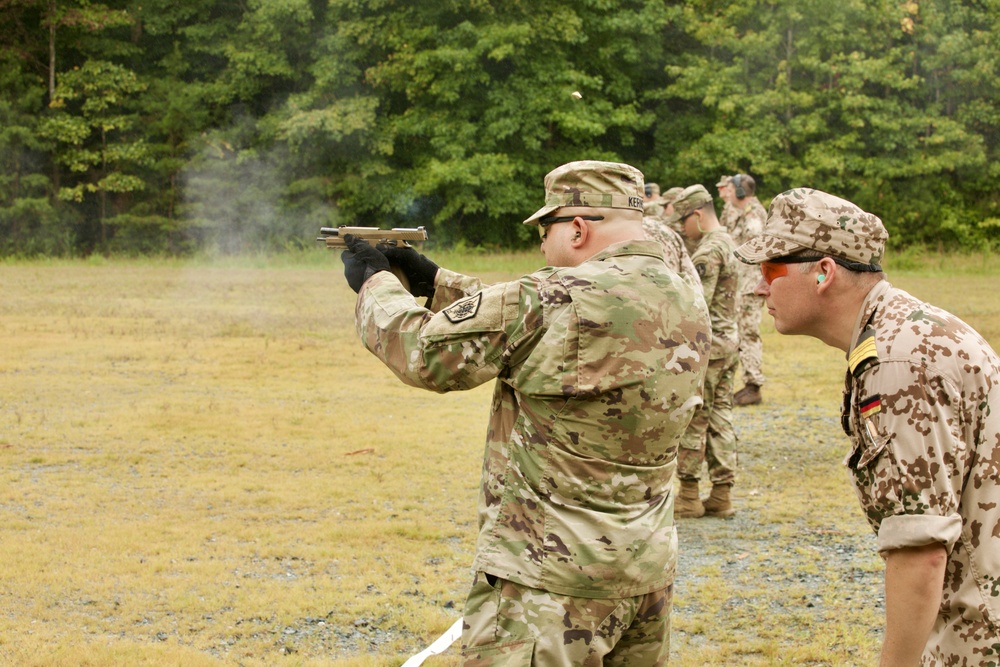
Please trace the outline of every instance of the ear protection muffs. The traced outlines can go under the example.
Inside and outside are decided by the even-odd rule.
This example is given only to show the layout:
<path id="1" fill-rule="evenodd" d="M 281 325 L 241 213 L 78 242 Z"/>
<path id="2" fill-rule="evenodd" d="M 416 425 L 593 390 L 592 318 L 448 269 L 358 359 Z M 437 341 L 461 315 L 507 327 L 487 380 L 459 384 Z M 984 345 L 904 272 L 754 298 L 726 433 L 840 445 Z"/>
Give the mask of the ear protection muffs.
<path id="1" fill-rule="evenodd" d="M 737 174 L 732 177 L 732 184 L 734 187 L 734 193 L 737 198 L 742 199 L 746 198 L 748 194 L 743 184 L 743 174 Z"/>

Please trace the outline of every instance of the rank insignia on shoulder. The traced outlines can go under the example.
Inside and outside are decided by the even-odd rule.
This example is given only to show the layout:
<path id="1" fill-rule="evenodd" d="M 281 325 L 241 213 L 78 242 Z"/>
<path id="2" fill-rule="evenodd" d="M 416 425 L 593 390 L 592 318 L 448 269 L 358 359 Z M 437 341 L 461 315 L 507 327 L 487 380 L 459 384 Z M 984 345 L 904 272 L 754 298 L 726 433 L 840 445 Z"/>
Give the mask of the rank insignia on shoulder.
<path id="1" fill-rule="evenodd" d="M 479 310 L 482 298 L 482 293 L 477 293 L 476 295 L 459 301 L 450 306 L 442 311 L 450 322 L 456 323 L 474 318 Z"/>
<path id="2" fill-rule="evenodd" d="M 880 395 L 878 394 L 863 400 L 859 404 L 859 411 L 862 418 L 869 419 L 881 411 L 881 402 Z"/>
<path id="3" fill-rule="evenodd" d="M 853 376 L 858 377 L 870 366 L 878 361 L 878 356 L 875 343 L 875 333 L 874 329 L 866 329 L 859 338 L 857 343 L 851 351 L 848 357 L 848 362 L 850 371 Z"/>

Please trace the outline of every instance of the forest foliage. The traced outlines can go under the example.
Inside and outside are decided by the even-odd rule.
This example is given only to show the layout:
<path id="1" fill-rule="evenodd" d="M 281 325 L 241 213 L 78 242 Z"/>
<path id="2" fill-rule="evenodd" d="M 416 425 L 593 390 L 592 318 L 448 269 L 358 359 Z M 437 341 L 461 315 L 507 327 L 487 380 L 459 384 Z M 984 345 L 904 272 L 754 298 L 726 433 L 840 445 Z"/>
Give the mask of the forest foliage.
<path id="1" fill-rule="evenodd" d="M 272 251 L 311 244 L 320 225 L 427 226 L 435 243 L 464 247 L 516 247 L 534 242 L 520 221 L 539 206 L 543 174 L 567 160 L 602 159 L 630 162 L 663 187 L 701 183 L 711 187 L 721 174 L 748 173 L 756 179 L 763 202 L 791 187 L 808 186 L 838 194 L 883 217 L 895 247 L 994 248 L 1000 237 L 1000 74 L 1000 0 L 748 0 L 742 4 L 709 0 L 435 0 L 185 0 L 0 0 L 0 256 Z"/>

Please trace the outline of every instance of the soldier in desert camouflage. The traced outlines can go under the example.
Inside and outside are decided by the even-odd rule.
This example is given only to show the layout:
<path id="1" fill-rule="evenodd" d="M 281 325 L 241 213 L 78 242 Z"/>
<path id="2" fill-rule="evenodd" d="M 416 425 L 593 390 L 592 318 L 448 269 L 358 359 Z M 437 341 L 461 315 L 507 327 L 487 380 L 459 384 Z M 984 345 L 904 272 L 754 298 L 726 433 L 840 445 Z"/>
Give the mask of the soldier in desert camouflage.
<path id="1" fill-rule="evenodd" d="M 852 445 L 845 461 L 866 517 L 877 535 L 877 547 L 885 562 L 886 623 L 881 665 L 998 665 L 1000 657 L 1000 417 L 1000 358 L 978 333 L 954 315 L 923 302 L 886 282 L 881 266 L 887 234 L 879 218 L 838 197 L 810 189 L 794 189 L 773 199 L 763 233 L 735 250 L 742 262 L 760 265 L 762 276 L 757 286 L 780 333 L 810 335 L 847 353 L 842 423 Z"/>
<path id="2" fill-rule="evenodd" d="M 496 379 L 484 459 L 473 583 L 464 609 L 463 650 L 466 665 L 664 665 L 669 655 L 669 621 L 677 549 L 672 490 L 678 443 L 698 404 L 709 352 L 710 330 L 703 300 L 694 288 L 665 266 L 659 245 L 644 238 L 642 227 L 642 173 L 625 164 L 585 161 L 565 164 L 545 176 L 545 205 L 524 222 L 537 227 L 548 266 L 511 282 L 489 285 L 438 266 L 412 249 L 374 248 L 352 236 L 344 258 L 347 281 L 359 294 L 356 309 L 357 329 L 365 345 L 405 383 L 438 392 L 467 389 Z M 390 260 L 404 271 L 414 293 L 408 293 L 388 268 Z M 414 296 L 429 297 L 428 308 L 419 306 Z"/>

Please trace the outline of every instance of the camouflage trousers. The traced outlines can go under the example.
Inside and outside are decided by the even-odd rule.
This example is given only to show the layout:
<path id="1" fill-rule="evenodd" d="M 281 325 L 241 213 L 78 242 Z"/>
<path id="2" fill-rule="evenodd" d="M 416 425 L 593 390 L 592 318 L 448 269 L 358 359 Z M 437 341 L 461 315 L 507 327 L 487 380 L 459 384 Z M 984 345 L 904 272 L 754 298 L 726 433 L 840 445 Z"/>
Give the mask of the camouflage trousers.
<path id="1" fill-rule="evenodd" d="M 760 334 L 760 327 L 764 298 L 753 294 L 741 294 L 737 296 L 738 306 L 738 324 L 740 340 L 739 357 L 743 370 L 743 383 L 762 386 L 766 380 L 762 370 L 762 342 Z"/>
<path id="2" fill-rule="evenodd" d="M 465 606 L 462 639 L 463 666 L 468 667 L 554 667 L 571 666 L 578 667 L 626 666 L 647 667 L 666 665 L 669 657 L 670 612 L 672 605 L 672 587 L 635 597 L 620 599 L 595 599 L 564 596 L 529 587 L 477 572 Z"/>
<path id="3" fill-rule="evenodd" d="M 738 355 L 734 352 L 728 356 L 710 360 L 704 384 L 704 403 L 696 411 L 681 440 L 678 452 L 677 476 L 683 481 L 696 481 L 700 478 L 702 463 L 707 462 L 710 481 L 714 484 L 733 484 L 735 480 L 735 471 L 737 464 L 737 438 L 732 420 L 733 400 L 733 389 Z"/>

